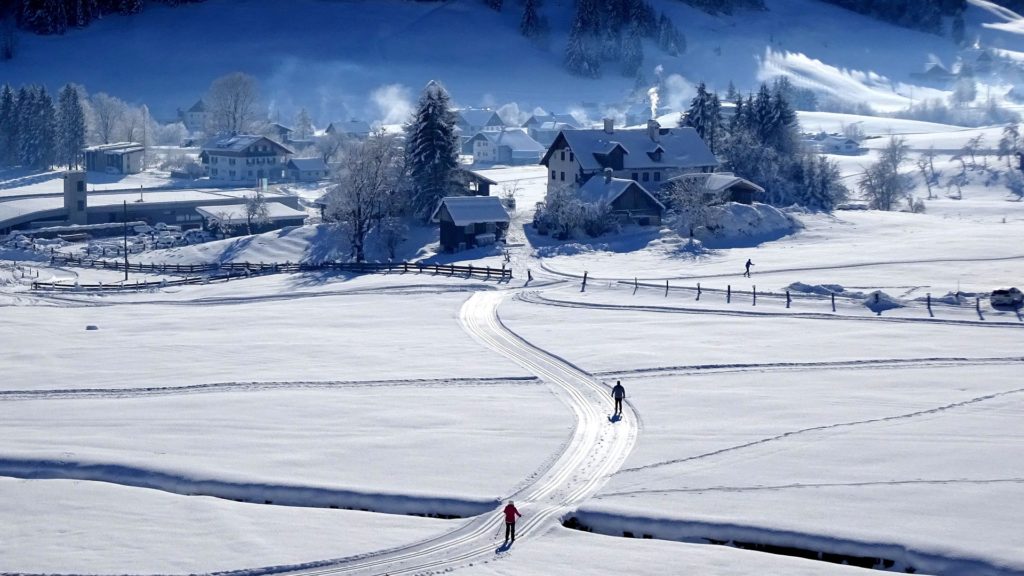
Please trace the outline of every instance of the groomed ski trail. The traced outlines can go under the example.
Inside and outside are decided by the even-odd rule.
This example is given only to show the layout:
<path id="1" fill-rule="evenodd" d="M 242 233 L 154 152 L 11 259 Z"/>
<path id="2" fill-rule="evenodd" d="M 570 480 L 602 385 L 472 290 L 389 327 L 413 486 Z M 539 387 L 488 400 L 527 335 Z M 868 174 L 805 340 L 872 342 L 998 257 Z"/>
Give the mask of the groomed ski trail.
<path id="1" fill-rule="evenodd" d="M 623 463 L 635 444 L 639 428 L 636 414 L 626 401 L 622 420 L 613 423 L 608 420 L 612 407 L 609 388 L 574 366 L 527 342 L 502 325 L 496 310 L 508 293 L 496 291 L 477 292 L 465 302 L 459 313 L 459 320 L 466 331 L 481 343 L 526 368 L 553 387 L 573 412 L 576 422 L 573 436 L 551 467 L 505 499 L 514 499 L 525 516 L 516 524 L 519 542 L 528 540 L 556 525 L 562 515 L 592 496 Z M 377 575 L 436 573 L 481 562 L 497 560 L 497 537 L 503 521 L 500 515 L 503 503 L 492 512 L 475 517 L 445 535 L 398 549 L 373 553 L 358 558 L 344 559 L 313 569 L 290 570 L 289 573 L 316 576 L 339 574 Z M 284 570 L 267 570 L 278 574 Z"/>

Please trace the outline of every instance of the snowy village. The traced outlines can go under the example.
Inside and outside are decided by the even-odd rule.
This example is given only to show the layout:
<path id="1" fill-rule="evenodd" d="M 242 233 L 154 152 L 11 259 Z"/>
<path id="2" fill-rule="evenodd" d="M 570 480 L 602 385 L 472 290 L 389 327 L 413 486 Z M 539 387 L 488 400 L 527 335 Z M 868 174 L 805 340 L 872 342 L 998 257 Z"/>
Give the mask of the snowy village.
<path id="1" fill-rule="evenodd" d="M 958 576 L 1024 576 L 1024 140 L 1024 1 L 994 0 L 12 0 L 0 9 L 0 574 L 60 575 L 595 574 L 738 576 L 856 576 L 882 572 Z"/>

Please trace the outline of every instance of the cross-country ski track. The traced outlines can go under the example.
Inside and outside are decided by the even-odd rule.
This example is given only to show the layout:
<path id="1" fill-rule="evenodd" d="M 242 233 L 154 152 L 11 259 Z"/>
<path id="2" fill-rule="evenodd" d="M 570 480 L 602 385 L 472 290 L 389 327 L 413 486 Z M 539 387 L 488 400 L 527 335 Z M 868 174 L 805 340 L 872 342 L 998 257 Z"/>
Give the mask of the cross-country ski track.
<path id="1" fill-rule="evenodd" d="M 518 530 L 520 539 L 528 538 L 557 524 L 562 514 L 585 500 L 599 489 L 610 475 L 620 468 L 635 443 L 638 429 L 636 415 L 626 403 L 623 419 L 615 423 L 608 421 L 610 401 L 606 387 L 575 367 L 529 344 L 504 327 L 497 315 L 497 307 L 506 295 L 501 292 L 487 291 L 476 293 L 466 301 L 458 316 L 463 327 L 480 342 L 523 366 L 557 389 L 574 413 L 576 426 L 572 439 L 551 467 L 534 481 L 510 496 L 526 512 Z M 340 574 L 407 574 L 441 570 L 493 559 L 496 552 L 496 536 L 501 529 L 501 517 L 497 509 L 492 513 L 472 518 L 455 530 L 443 536 L 396 550 L 372 554 L 362 558 L 343 560 L 334 565 L 295 573 L 311 575 Z"/>

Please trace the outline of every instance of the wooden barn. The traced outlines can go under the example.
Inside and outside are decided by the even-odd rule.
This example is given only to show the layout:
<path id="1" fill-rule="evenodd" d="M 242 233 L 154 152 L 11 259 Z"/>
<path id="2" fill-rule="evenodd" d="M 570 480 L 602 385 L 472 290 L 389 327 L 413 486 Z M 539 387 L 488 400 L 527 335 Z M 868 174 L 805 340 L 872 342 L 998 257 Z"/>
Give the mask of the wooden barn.
<path id="1" fill-rule="evenodd" d="M 613 213 L 621 222 L 642 225 L 659 225 L 665 208 L 651 193 L 634 180 L 613 177 L 610 170 L 603 175 L 590 178 L 579 190 L 580 200 L 590 205 L 607 204 Z"/>
<path id="2" fill-rule="evenodd" d="M 441 249 L 446 252 L 454 252 L 494 243 L 503 237 L 510 220 L 508 213 L 502 205 L 499 198 L 490 196 L 444 197 L 432 216 L 432 221 L 440 223 L 440 239 Z"/>

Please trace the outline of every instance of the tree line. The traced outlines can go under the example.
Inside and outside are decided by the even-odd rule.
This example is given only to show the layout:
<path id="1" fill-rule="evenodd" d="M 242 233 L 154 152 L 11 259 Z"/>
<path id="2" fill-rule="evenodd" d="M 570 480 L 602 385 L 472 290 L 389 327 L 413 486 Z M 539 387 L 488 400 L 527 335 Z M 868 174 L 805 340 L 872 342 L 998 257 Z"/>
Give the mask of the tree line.
<path id="1" fill-rule="evenodd" d="M 146 3 L 155 3 L 174 6 L 182 4 L 202 2 L 202 0 L 129 0 L 15 0 L 3 3 L 4 7 L 0 11 L 0 17 L 13 17 L 18 27 L 29 32 L 46 35 L 53 34 L 62 34 L 72 28 L 82 28 L 108 14 L 130 15 L 140 13 Z"/>
<path id="2" fill-rule="evenodd" d="M 723 107 L 717 95 L 708 91 L 704 83 L 700 83 L 689 108 L 680 118 L 680 126 L 692 127 L 721 160 L 725 168 L 757 183 L 765 189 L 767 203 L 779 206 L 800 205 L 806 208 L 829 211 L 846 198 L 847 190 L 841 183 L 838 166 L 823 156 L 811 152 L 802 145 L 799 126 L 790 97 L 795 89 L 786 77 L 779 77 L 772 84 L 762 83 L 757 93 L 744 97 L 740 94 L 734 94 L 732 113 L 728 120 L 723 119 Z"/>
<path id="3" fill-rule="evenodd" d="M 81 149 L 85 146 L 86 138 L 85 115 L 77 88 L 71 84 L 63 86 L 58 95 L 56 104 L 43 86 L 22 86 L 16 91 L 6 84 L 0 90 L 0 165 L 7 166 L 19 165 L 35 169 L 47 169 L 56 164 L 76 167 L 80 162 Z"/>

